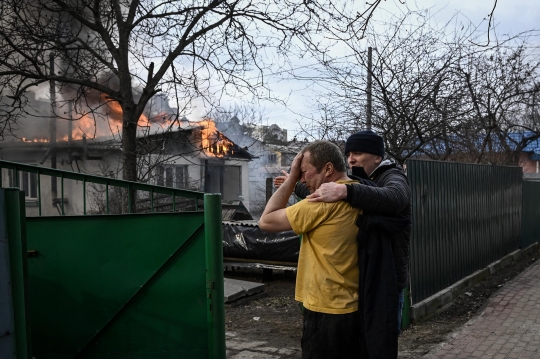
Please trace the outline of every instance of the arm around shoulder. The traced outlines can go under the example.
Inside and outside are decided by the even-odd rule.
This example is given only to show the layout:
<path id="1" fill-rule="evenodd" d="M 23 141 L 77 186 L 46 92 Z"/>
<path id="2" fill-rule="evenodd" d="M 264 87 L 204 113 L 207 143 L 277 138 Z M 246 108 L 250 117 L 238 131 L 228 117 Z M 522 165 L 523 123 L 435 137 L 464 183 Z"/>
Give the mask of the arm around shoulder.
<path id="1" fill-rule="evenodd" d="M 404 174 L 394 172 L 386 174 L 383 180 L 379 182 L 380 186 L 376 187 L 360 184 L 353 184 L 347 185 L 347 200 L 354 208 L 360 208 L 373 213 L 385 215 L 395 215 L 399 213 L 405 208 L 410 205 L 411 197 L 411 192 L 406 178 Z"/>

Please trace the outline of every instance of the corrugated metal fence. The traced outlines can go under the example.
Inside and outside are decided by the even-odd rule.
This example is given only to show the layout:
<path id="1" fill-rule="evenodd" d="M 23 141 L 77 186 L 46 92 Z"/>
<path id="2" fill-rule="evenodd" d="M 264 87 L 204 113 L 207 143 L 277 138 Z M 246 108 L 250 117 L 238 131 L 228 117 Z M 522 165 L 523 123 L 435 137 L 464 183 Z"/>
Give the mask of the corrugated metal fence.
<path id="1" fill-rule="evenodd" d="M 407 171 L 413 196 L 413 228 L 411 242 L 411 290 L 414 303 L 421 301 L 519 248 L 521 243 L 522 199 L 522 171 L 520 167 L 510 167 L 413 160 L 408 160 Z"/>
<path id="2" fill-rule="evenodd" d="M 522 242 L 522 248 L 525 248 L 540 240 L 540 182 L 523 181 L 523 199 Z"/>

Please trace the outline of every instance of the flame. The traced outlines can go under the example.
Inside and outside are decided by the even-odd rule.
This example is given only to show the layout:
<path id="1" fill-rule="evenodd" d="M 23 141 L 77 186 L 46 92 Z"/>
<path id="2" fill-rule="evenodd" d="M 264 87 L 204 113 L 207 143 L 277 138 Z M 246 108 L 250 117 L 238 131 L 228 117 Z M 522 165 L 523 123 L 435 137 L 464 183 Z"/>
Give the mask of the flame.
<path id="1" fill-rule="evenodd" d="M 49 142 L 49 139 L 45 138 L 35 138 L 31 139 L 25 138 L 21 138 L 23 142 L 31 142 L 42 143 Z"/>
<path id="2" fill-rule="evenodd" d="M 108 109 L 107 114 L 108 122 L 100 123 L 99 119 L 95 119 L 91 115 L 87 114 L 83 115 L 79 120 L 74 121 L 72 135 L 73 140 L 80 140 L 83 136 L 92 137 L 100 137 L 116 135 L 122 130 L 122 116 L 123 112 L 120 104 L 113 100 L 107 99 L 105 95 L 102 95 L 103 100 L 105 101 Z M 146 115 L 142 114 L 139 118 L 137 126 L 147 128 L 152 127 L 154 120 L 149 120 Z M 61 140 L 68 141 L 68 136 L 63 136 L 65 137 Z M 169 114 L 167 118 L 171 118 Z M 169 119 L 169 125 L 171 122 Z"/>
<path id="3" fill-rule="evenodd" d="M 78 120 L 73 121 L 72 140 L 82 140 L 83 136 L 90 137 L 96 136 L 97 137 L 109 135 L 117 133 L 118 131 L 115 127 L 111 126 L 110 128 L 102 129 L 96 122 L 92 116 L 85 114 Z M 69 140 L 67 135 L 62 138 L 63 142 Z"/>
<path id="4" fill-rule="evenodd" d="M 122 127 L 123 121 L 122 117 L 123 111 L 121 105 L 116 101 L 107 98 L 106 94 L 102 94 L 102 97 L 106 103 L 109 110 L 107 114 L 111 124 L 115 125 L 110 127 L 116 127 L 116 130 L 112 132 L 114 134 L 118 133 Z M 139 127 L 149 127 L 150 124 L 146 115 L 142 114 L 139 118 L 137 123 Z"/>
<path id="5" fill-rule="evenodd" d="M 105 109 L 102 113 L 95 116 L 91 113 L 81 115 L 80 113 L 73 113 L 72 128 L 71 138 L 75 141 L 80 140 L 84 137 L 91 138 L 108 137 L 116 135 L 121 131 L 123 122 L 122 116 L 123 112 L 121 106 L 118 102 L 111 99 L 102 93 L 100 96 Z M 202 137 L 201 149 L 202 147 L 206 154 L 215 157 L 222 157 L 231 151 L 233 143 L 224 137 L 217 129 L 214 121 L 209 119 L 198 122 L 189 122 L 190 125 L 204 127 L 201 131 Z M 137 125 L 140 129 L 149 130 L 149 133 L 159 133 L 159 130 L 165 130 L 171 127 L 176 123 L 179 128 L 180 124 L 174 115 L 164 112 L 162 112 L 149 118 L 148 115 L 142 114 L 137 121 Z M 50 142 L 50 138 L 20 138 L 24 142 Z M 70 140 L 68 135 L 60 135 L 56 138 L 58 142 Z"/>
<path id="6" fill-rule="evenodd" d="M 223 136 L 217 129 L 214 120 L 209 119 L 198 122 L 197 125 L 204 127 L 201 131 L 201 146 L 207 155 L 215 157 L 223 157 L 233 147 L 233 143 Z"/>

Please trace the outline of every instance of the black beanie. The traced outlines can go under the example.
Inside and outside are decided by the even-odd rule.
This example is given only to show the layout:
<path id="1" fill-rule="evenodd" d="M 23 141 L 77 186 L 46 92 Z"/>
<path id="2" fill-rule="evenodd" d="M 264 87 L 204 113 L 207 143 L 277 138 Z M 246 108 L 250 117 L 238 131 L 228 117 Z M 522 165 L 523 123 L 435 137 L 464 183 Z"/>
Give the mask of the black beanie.
<path id="1" fill-rule="evenodd" d="M 348 154 L 350 152 L 359 152 L 368 153 L 383 157 L 385 152 L 383 138 L 377 134 L 370 130 L 365 130 L 352 134 L 347 140 L 345 146 L 345 154 Z"/>

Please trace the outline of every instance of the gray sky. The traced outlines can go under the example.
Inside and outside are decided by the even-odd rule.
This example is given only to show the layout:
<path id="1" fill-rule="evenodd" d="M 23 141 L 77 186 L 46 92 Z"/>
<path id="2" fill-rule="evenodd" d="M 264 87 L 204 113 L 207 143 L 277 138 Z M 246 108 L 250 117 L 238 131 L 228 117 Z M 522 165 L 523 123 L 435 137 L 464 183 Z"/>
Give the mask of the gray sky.
<path id="1" fill-rule="evenodd" d="M 287 105 L 278 104 L 267 101 L 249 105 L 253 107 L 259 107 L 266 115 L 268 125 L 275 123 L 288 130 L 289 140 L 299 131 L 298 121 L 306 122 L 302 117 L 318 117 L 318 113 L 313 101 L 316 94 L 315 89 L 322 84 L 284 78 L 284 75 L 274 75 L 267 77 L 270 87 L 268 95 L 282 99 Z M 447 23 L 458 11 L 462 14 L 461 18 L 464 22 L 468 21 L 478 26 L 481 31 L 486 31 L 488 27 L 487 15 L 493 10 L 494 0 L 405 0 L 407 4 L 402 4 L 397 0 L 384 0 L 376 11 L 372 22 L 373 26 L 391 17 L 406 13 L 408 9 L 413 10 L 429 9 L 433 16 L 433 20 L 441 24 Z M 536 28 L 540 29 L 540 0 L 498 0 L 493 22 L 497 27 L 497 33 L 514 35 L 524 31 Z M 293 65 L 297 74 L 305 74 L 309 71 L 305 66 L 315 62 L 308 58 L 293 61 Z M 248 100 L 236 94 L 223 98 L 222 105 L 227 108 L 231 103 L 242 104 Z M 192 113 L 187 115 L 190 120 L 197 121 L 208 111 L 200 103 Z M 49 83 L 44 83 L 35 91 L 39 97 L 47 98 L 49 91 Z M 222 89 L 223 85 L 217 82 L 212 86 L 217 92 Z M 537 41 L 537 47 L 533 51 L 540 57 L 540 41 Z M 365 1 L 356 1 L 361 6 L 365 6 Z"/>
<path id="2" fill-rule="evenodd" d="M 407 12 L 407 7 L 412 10 L 425 9 L 429 8 L 435 21 L 441 24 L 446 23 L 458 12 L 462 13 L 464 22 L 468 18 L 471 23 L 479 26 L 480 30 L 486 31 L 488 27 L 488 15 L 493 9 L 494 1 L 490 0 L 426 0 L 406 1 L 406 5 L 401 4 L 396 0 L 387 0 L 378 8 L 374 20 L 381 21 L 393 14 L 396 15 Z M 281 98 L 287 99 L 287 106 L 275 105 L 271 103 L 260 103 L 265 110 L 269 124 L 275 123 L 289 131 L 290 140 L 298 130 L 297 121 L 301 119 L 300 114 L 316 114 L 316 110 L 310 99 L 314 96 L 311 85 L 302 81 L 280 80 L 276 78 L 270 81 L 272 93 Z M 497 25 L 497 33 L 514 35 L 524 31 L 540 28 L 540 0 L 498 0 L 494 15 L 493 23 Z M 296 61 L 300 68 L 309 60 Z M 540 42 L 534 51 L 540 55 Z"/>

